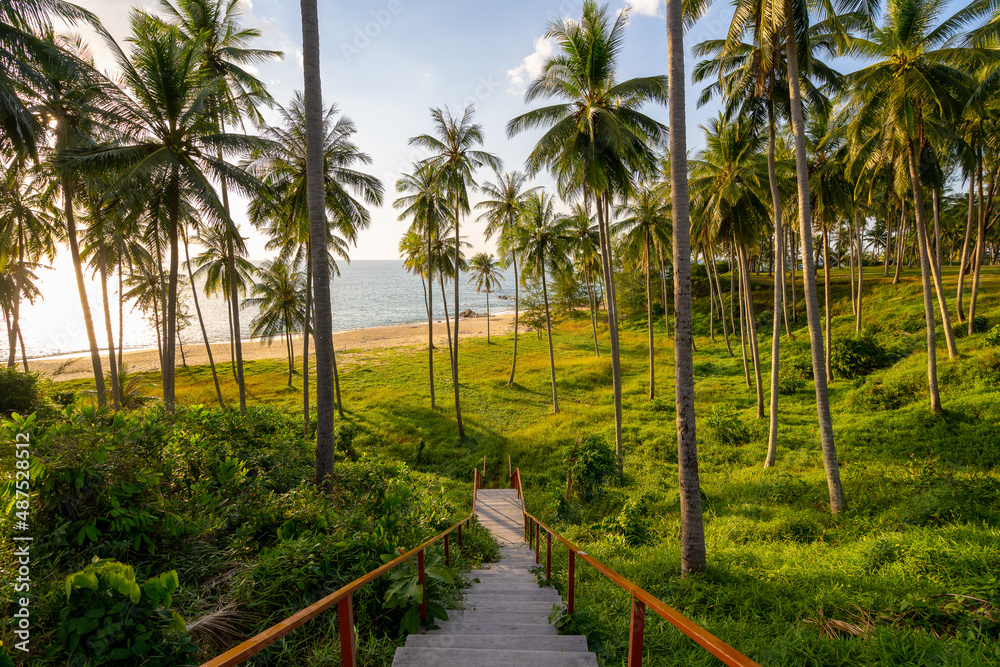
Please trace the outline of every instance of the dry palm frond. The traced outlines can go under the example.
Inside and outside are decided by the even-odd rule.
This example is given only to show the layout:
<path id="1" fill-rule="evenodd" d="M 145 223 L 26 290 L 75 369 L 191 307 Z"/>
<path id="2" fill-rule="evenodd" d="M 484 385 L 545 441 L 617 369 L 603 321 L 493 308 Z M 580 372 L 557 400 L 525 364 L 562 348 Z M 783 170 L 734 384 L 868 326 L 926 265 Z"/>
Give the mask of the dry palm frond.
<path id="1" fill-rule="evenodd" d="M 230 646 L 245 636 L 250 620 L 250 614 L 237 608 L 235 604 L 230 603 L 198 618 L 188 623 L 186 627 L 188 634 L 195 638 L 202 638 L 217 646 Z"/>
<path id="2" fill-rule="evenodd" d="M 818 610 L 818 618 L 807 618 L 804 622 L 811 624 L 817 624 L 824 635 L 831 638 L 837 638 L 845 635 L 866 638 L 874 628 L 874 624 L 871 615 L 855 605 L 857 612 L 856 623 L 835 619 L 825 619 L 822 606 Z"/>

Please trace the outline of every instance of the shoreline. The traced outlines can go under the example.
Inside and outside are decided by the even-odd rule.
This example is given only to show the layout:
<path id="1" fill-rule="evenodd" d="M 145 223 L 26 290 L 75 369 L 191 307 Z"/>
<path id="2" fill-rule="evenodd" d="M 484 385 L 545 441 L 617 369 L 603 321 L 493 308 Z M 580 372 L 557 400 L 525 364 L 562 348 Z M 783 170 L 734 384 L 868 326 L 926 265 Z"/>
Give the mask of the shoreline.
<path id="1" fill-rule="evenodd" d="M 336 352 L 363 351 L 420 346 L 427 343 L 427 322 L 413 323 L 333 332 L 334 345 Z M 93 378 L 89 351 L 29 359 L 29 369 L 53 380 L 62 381 Z M 286 360 L 286 349 L 281 338 L 276 338 L 269 343 L 262 339 L 244 339 L 242 346 L 243 361 L 275 359 Z M 156 371 L 160 369 L 158 352 L 156 348 L 124 349 L 123 362 L 131 373 Z M 460 318 L 459 339 L 486 337 L 487 319 L 483 316 Z M 502 336 L 513 332 L 514 315 L 511 311 L 491 315 L 489 320 L 490 336 Z M 207 365 L 209 361 L 204 343 L 187 342 L 183 347 L 188 366 Z M 211 342 L 212 355 L 216 364 L 230 363 L 230 341 Z M 434 343 L 436 347 L 448 345 L 444 319 L 434 321 Z M 301 359 L 303 337 L 299 334 L 292 337 L 297 359 Z M 108 350 L 102 350 L 102 364 L 106 367 L 109 363 Z M 178 368 L 183 366 L 179 346 L 176 352 Z M 530 328 L 522 325 L 519 329 L 523 332 Z M 313 357 L 313 346 L 311 342 L 309 355 Z"/>

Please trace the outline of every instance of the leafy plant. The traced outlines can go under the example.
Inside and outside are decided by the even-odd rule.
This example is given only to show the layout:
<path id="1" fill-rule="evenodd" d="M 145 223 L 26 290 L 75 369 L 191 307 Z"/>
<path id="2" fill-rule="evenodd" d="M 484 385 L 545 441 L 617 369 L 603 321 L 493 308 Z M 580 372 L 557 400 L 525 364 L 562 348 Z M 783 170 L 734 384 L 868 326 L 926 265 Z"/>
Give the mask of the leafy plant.
<path id="1" fill-rule="evenodd" d="M 64 585 L 67 603 L 61 612 L 57 643 L 49 649 L 50 657 L 62 654 L 74 665 L 80 656 L 85 656 L 87 665 L 132 665 L 171 666 L 192 664 L 191 656 L 197 650 L 186 634 L 184 620 L 175 612 L 165 610 L 172 604 L 172 596 L 179 584 L 176 571 L 170 571 L 148 579 L 140 585 L 131 566 L 112 560 L 95 559 L 85 568 L 66 577 Z"/>
<path id="2" fill-rule="evenodd" d="M 754 437 L 753 429 L 743 421 L 735 408 L 728 404 L 722 403 L 716 405 L 706 419 L 706 424 L 711 430 L 714 441 L 718 444 L 726 446 L 740 446 L 751 442 Z"/>
<path id="3" fill-rule="evenodd" d="M 566 459 L 576 490 L 585 501 L 589 501 L 601 494 L 603 487 L 607 480 L 615 474 L 617 469 L 615 456 L 611 448 L 603 437 L 595 434 L 591 434 L 584 437 L 567 452 Z"/>
<path id="4" fill-rule="evenodd" d="M 420 627 L 420 604 L 425 603 L 427 627 L 433 626 L 435 619 L 448 620 L 447 612 L 441 604 L 435 601 L 441 598 L 443 586 L 453 586 L 455 582 L 455 571 L 441 563 L 441 555 L 427 555 L 424 572 L 427 593 L 425 598 L 424 587 L 419 580 L 419 572 L 415 564 L 408 560 L 393 569 L 388 576 L 390 583 L 383 605 L 387 609 L 400 609 L 404 611 L 399 625 L 404 632 L 415 633 Z M 382 558 L 385 563 L 393 560 L 394 556 L 386 553 Z"/>
<path id="5" fill-rule="evenodd" d="M 837 376 L 848 379 L 852 379 L 866 376 L 878 369 L 887 368 L 899 361 L 900 356 L 881 342 L 876 331 L 867 328 L 863 331 L 849 336 L 836 338 L 831 345 L 831 367 Z"/>
<path id="6" fill-rule="evenodd" d="M 991 347 L 995 347 L 1000 346 L 1000 324 L 993 327 L 986 335 L 984 340 L 984 344 Z"/>
<path id="7" fill-rule="evenodd" d="M 43 394 L 39 385 L 39 377 L 37 373 L 26 373 L 20 372 L 15 368 L 0 368 L 0 415 L 9 415 L 15 412 L 22 413 L 32 412 L 40 406 L 43 400 Z"/>

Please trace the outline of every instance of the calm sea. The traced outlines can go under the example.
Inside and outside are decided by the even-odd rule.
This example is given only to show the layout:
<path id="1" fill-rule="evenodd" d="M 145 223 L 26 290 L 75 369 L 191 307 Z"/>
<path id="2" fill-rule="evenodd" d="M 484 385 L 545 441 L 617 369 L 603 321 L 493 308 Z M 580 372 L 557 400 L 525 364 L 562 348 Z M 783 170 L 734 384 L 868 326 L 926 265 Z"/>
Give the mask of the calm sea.
<path id="1" fill-rule="evenodd" d="M 332 281 L 333 330 L 342 331 L 407 323 L 426 320 L 423 291 L 419 277 L 407 273 L 399 260 L 358 260 L 350 264 L 340 263 L 341 275 Z M 21 319 L 24 338 L 29 358 L 81 352 L 89 348 L 72 267 L 62 264 L 40 276 L 43 297 L 34 304 L 23 304 Z M 156 333 L 146 314 L 126 301 L 125 308 L 124 345 L 128 350 L 156 347 Z M 213 342 L 229 340 L 228 312 L 222 297 L 206 297 L 199 284 L 199 299 L 209 337 Z M 107 334 L 104 324 L 100 284 L 88 276 L 87 287 L 99 346 L 106 347 Z M 486 293 L 477 294 L 473 285 L 468 284 L 468 274 L 460 278 L 460 310 L 471 309 L 479 313 L 486 311 Z M 510 270 L 499 290 L 490 295 L 491 314 L 513 310 L 513 278 Z M 181 335 L 185 345 L 201 344 L 202 338 L 189 288 L 181 296 L 191 315 L 191 321 Z M 112 304 L 112 327 L 117 343 L 118 329 L 118 299 L 117 276 L 109 279 L 109 298 Z M 241 329 L 244 336 L 249 336 L 251 322 L 257 313 L 255 308 L 244 308 L 241 313 Z M 434 290 L 434 317 L 439 320 L 443 316 L 440 288 L 436 283 Z M 0 359 L 7 358 L 7 336 L 0 329 Z M 453 285 L 446 284 L 449 300 L 449 315 L 453 314 Z"/>

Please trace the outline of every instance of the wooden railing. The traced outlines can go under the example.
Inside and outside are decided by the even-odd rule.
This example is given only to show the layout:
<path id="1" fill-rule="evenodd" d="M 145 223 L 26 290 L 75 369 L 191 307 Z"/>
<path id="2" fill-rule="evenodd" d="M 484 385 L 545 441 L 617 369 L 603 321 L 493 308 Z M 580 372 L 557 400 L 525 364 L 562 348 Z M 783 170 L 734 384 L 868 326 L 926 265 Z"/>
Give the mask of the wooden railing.
<path id="1" fill-rule="evenodd" d="M 568 550 L 567 585 L 567 610 L 571 615 L 575 609 L 575 580 L 576 558 L 580 558 L 631 595 L 631 611 L 627 667 L 640 667 L 642 660 L 646 608 L 650 609 L 696 642 L 730 667 L 760 667 L 757 663 L 739 652 L 670 607 L 645 590 L 617 573 L 591 556 L 528 513 L 525 507 L 524 512 L 524 530 L 526 539 L 535 552 L 536 563 L 540 563 L 541 531 L 545 532 L 546 550 L 546 580 L 551 582 L 552 537 L 562 543 Z M 519 469 L 515 469 L 510 476 L 511 489 L 516 489 L 519 498 L 524 499 L 522 483 Z"/>
<path id="2" fill-rule="evenodd" d="M 423 600 L 419 610 L 421 621 L 426 621 L 426 603 L 425 550 L 443 540 L 446 565 L 450 565 L 450 534 L 457 531 L 458 545 L 463 546 L 462 526 L 468 526 L 475 513 L 475 500 L 483 479 L 476 468 L 473 477 L 473 512 L 449 528 L 389 562 L 342 587 L 338 590 L 299 612 L 217 657 L 204 663 L 201 667 L 229 667 L 240 664 L 299 627 L 330 609 L 336 604 L 338 627 L 341 645 L 341 658 L 343 667 L 356 667 L 356 656 L 352 599 L 354 593 L 392 569 L 416 555 L 418 570 L 418 580 L 423 588 Z"/>

